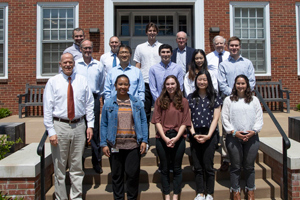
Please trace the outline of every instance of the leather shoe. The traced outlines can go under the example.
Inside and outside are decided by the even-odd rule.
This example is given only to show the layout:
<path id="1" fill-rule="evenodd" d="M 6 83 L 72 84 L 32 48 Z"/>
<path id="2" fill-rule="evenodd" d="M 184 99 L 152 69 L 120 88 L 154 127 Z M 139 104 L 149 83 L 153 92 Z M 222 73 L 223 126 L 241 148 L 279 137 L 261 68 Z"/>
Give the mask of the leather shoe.
<path id="1" fill-rule="evenodd" d="M 223 160 L 222 166 L 221 164 L 220 171 L 224 172 L 227 171 L 228 171 L 229 165 L 229 163 L 224 161 Z"/>
<path id="2" fill-rule="evenodd" d="M 100 165 L 94 165 L 93 168 L 96 173 L 101 174 L 103 173 L 103 171 Z"/>

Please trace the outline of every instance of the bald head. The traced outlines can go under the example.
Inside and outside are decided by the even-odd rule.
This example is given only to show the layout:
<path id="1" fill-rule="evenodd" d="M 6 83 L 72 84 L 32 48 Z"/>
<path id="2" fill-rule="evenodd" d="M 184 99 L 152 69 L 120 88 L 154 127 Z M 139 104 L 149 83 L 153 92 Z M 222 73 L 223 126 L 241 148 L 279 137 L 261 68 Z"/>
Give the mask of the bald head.
<path id="1" fill-rule="evenodd" d="M 64 53 L 61 57 L 61 61 L 59 63 L 60 67 L 61 67 L 64 74 L 68 76 L 70 76 L 73 72 L 74 63 L 75 63 L 74 59 L 72 54 L 68 53 Z"/>
<path id="2" fill-rule="evenodd" d="M 181 51 L 182 50 L 185 48 L 187 41 L 187 34 L 183 31 L 181 31 L 177 33 L 176 36 L 176 41 L 178 45 L 178 47 Z"/>

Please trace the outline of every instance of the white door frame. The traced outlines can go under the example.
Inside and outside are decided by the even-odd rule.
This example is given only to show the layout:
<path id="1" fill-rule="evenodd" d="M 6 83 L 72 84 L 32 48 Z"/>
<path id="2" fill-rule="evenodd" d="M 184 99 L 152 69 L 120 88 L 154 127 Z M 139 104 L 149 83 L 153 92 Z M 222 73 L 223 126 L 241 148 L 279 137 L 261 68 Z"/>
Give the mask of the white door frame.
<path id="1" fill-rule="evenodd" d="M 153 1 L 145 0 L 104 0 L 104 48 L 105 52 L 110 51 L 109 42 L 110 37 L 114 35 L 114 26 L 112 25 L 114 22 L 114 6 L 119 5 L 154 5 L 152 4 L 161 5 L 177 5 L 181 4 L 186 5 L 193 5 L 194 18 L 193 22 L 194 30 L 194 43 L 195 41 L 194 47 L 199 48 L 205 50 L 204 35 L 205 28 L 204 27 L 204 0 L 151 0 Z"/>

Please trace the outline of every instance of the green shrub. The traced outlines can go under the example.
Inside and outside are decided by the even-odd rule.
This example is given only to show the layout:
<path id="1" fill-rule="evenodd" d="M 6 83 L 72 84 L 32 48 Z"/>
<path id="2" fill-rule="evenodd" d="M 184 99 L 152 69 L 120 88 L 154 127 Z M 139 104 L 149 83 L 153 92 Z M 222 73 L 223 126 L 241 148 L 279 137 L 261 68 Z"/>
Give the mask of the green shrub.
<path id="1" fill-rule="evenodd" d="M 17 197 L 15 198 L 7 196 L 7 194 L 3 195 L 2 196 L 2 191 L 0 191 L 0 200 L 24 200 L 24 197 L 20 197 L 20 198 Z"/>
<path id="2" fill-rule="evenodd" d="M 17 144 L 23 142 L 21 138 L 19 138 L 16 142 L 14 141 L 8 141 L 6 140 L 10 137 L 6 135 L 4 135 L 0 137 L 0 160 L 6 157 L 5 156 L 5 155 L 10 152 L 10 148 L 15 144 Z"/>
<path id="3" fill-rule="evenodd" d="M 0 119 L 4 118 L 10 115 L 11 113 L 11 111 L 9 109 L 5 108 L 0 108 Z"/>
<path id="4" fill-rule="evenodd" d="M 300 111 L 300 104 L 298 104 L 296 106 L 298 111 L 299 109 Z"/>

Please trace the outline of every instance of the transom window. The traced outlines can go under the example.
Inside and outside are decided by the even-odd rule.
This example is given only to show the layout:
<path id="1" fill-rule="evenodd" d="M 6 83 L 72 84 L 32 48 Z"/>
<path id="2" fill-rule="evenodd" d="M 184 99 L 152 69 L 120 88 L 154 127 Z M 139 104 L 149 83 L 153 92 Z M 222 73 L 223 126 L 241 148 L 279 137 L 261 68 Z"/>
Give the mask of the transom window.
<path id="1" fill-rule="evenodd" d="M 40 42 L 41 54 L 36 56 L 41 56 L 36 60 L 41 63 L 40 70 L 36 70 L 40 72 L 39 76 L 52 76 L 58 73 L 59 63 L 61 55 L 65 49 L 73 44 L 72 33 L 73 30 L 76 26 L 77 17 L 76 10 L 78 3 L 58 4 L 45 4 L 39 3 L 38 20 L 42 21 L 38 25 L 38 29 L 41 33 Z"/>
<path id="2" fill-rule="evenodd" d="M 268 50 L 270 47 L 267 43 L 267 33 L 269 36 L 269 29 L 267 26 L 269 17 L 266 13 L 266 6 L 260 6 L 260 3 L 255 4 L 255 3 L 244 6 L 247 3 L 243 2 L 234 6 L 232 15 L 233 19 L 233 31 L 232 35 L 238 36 L 241 40 L 241 55 L 251 60 L 255 69 L 255 74 L 266 74 L 270 72 L 269 65 L 270 67 L 270 62 Z"/>

